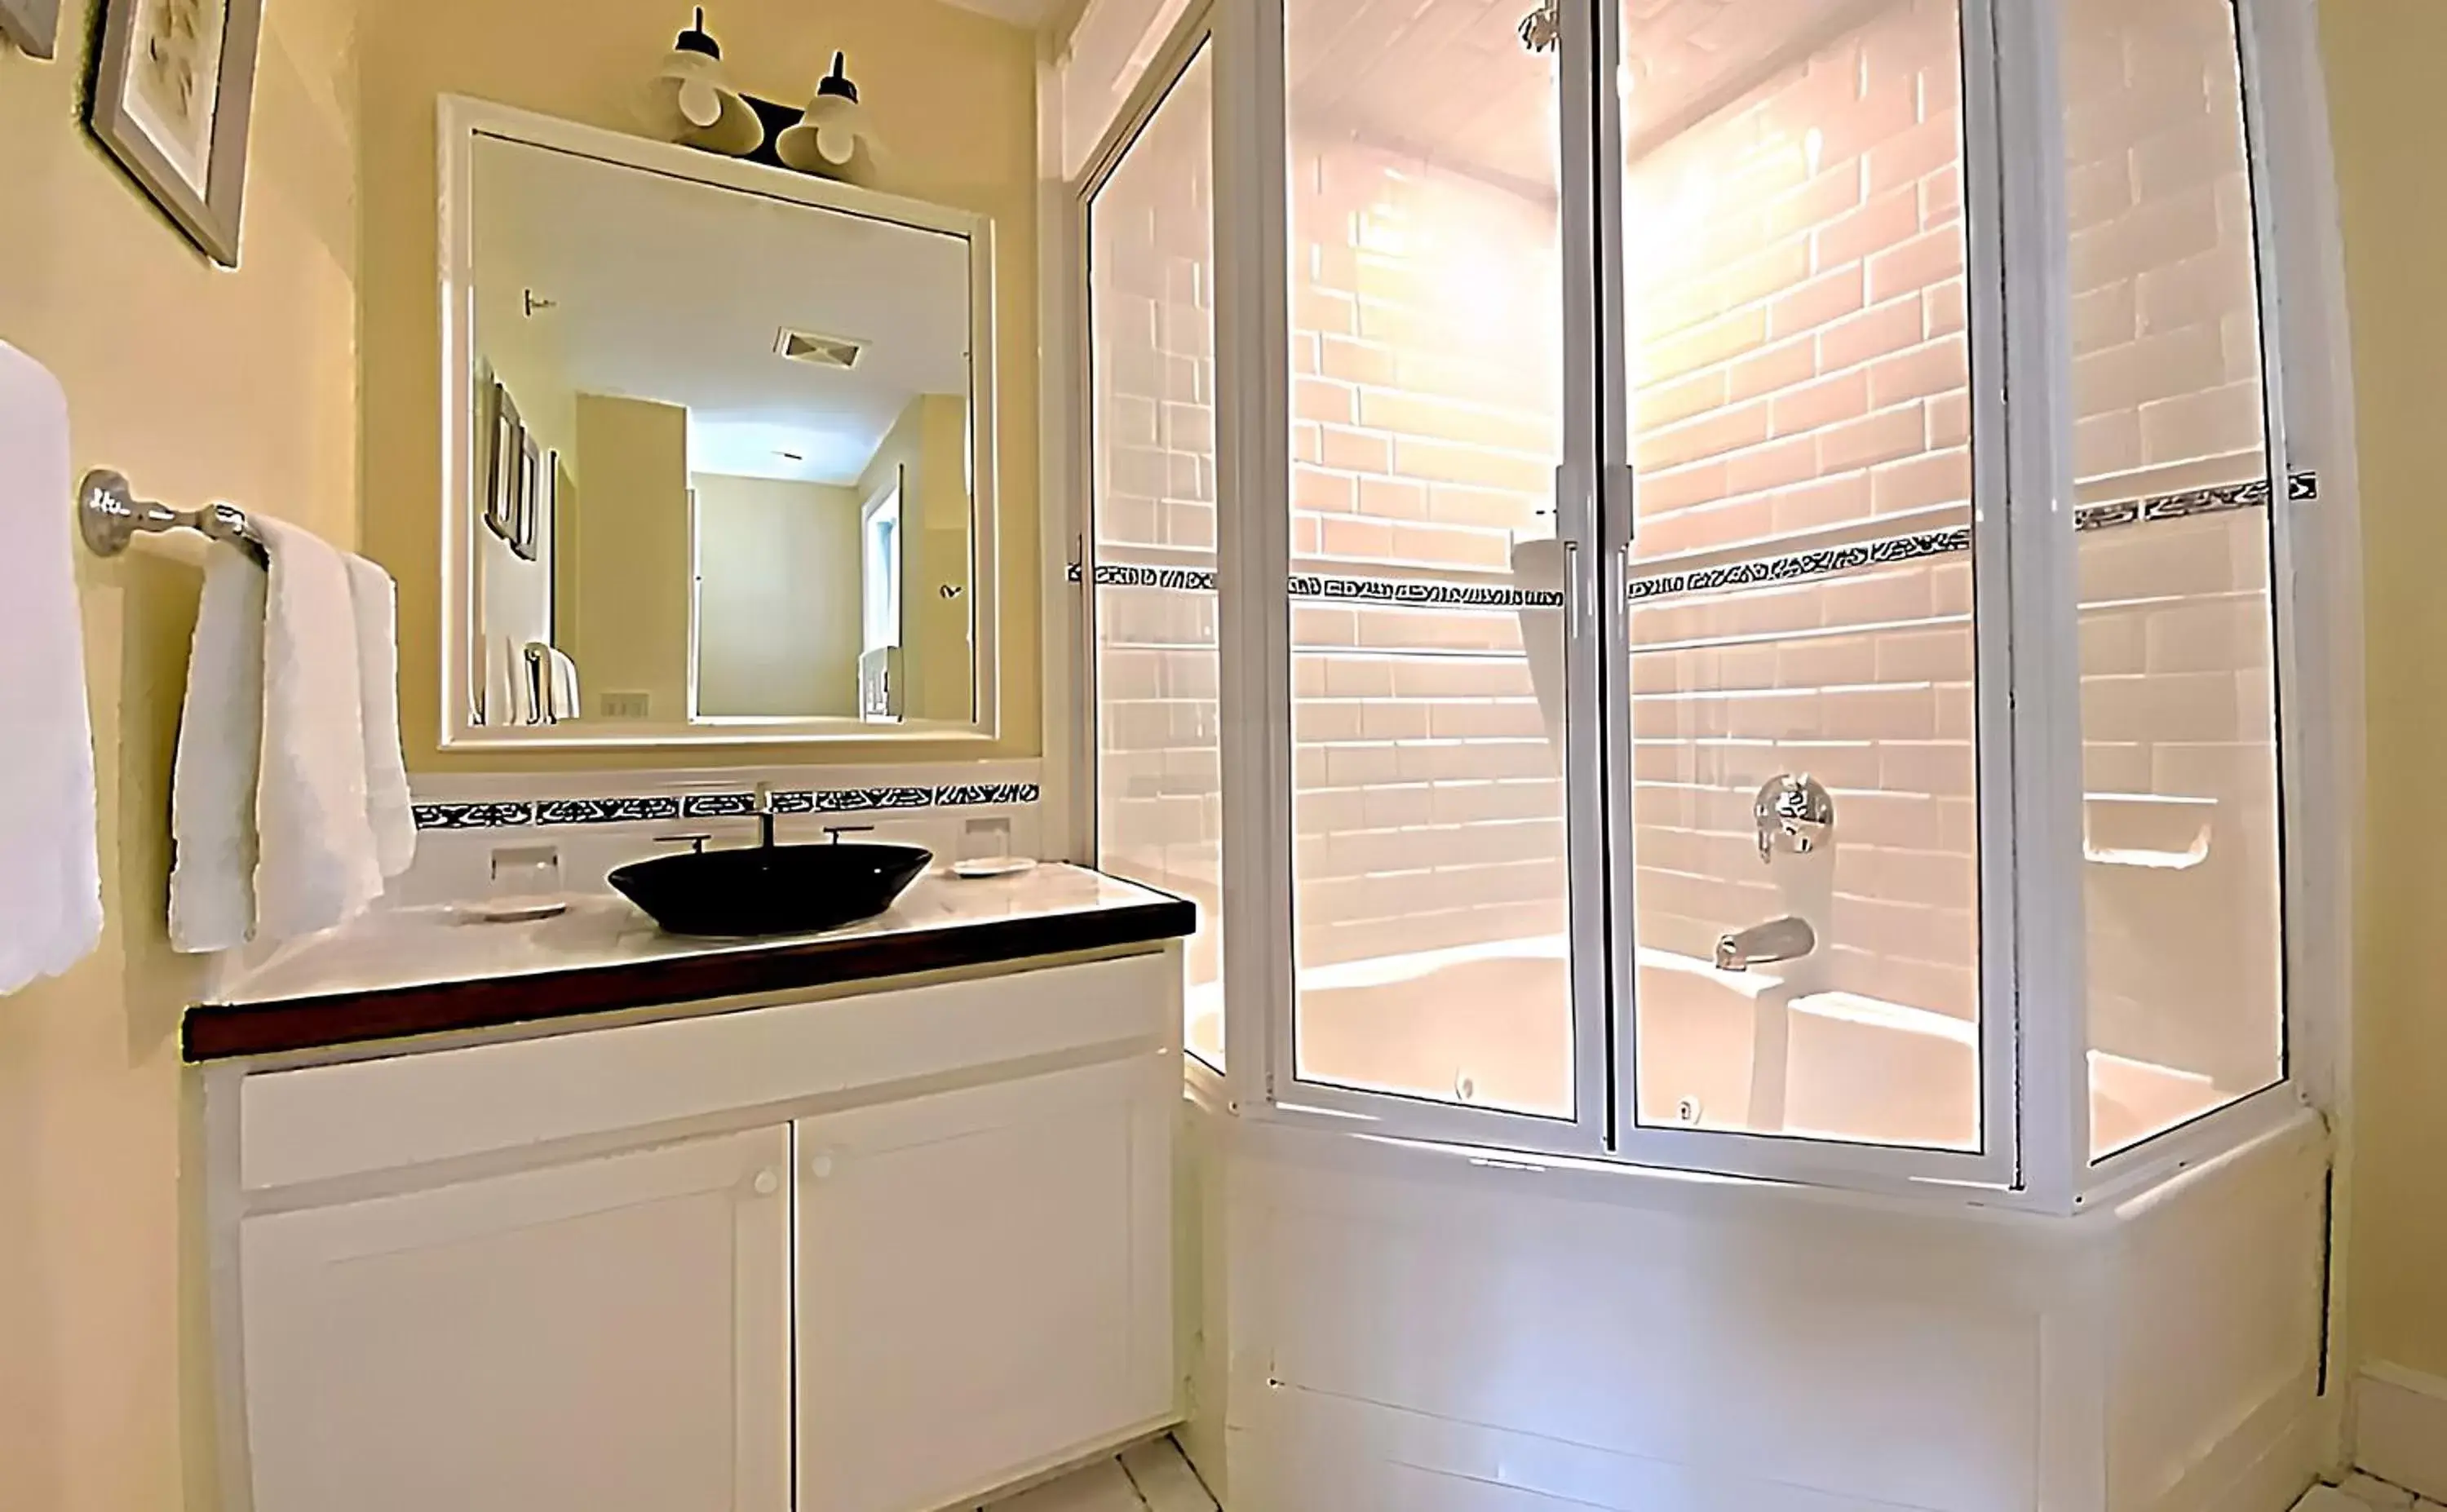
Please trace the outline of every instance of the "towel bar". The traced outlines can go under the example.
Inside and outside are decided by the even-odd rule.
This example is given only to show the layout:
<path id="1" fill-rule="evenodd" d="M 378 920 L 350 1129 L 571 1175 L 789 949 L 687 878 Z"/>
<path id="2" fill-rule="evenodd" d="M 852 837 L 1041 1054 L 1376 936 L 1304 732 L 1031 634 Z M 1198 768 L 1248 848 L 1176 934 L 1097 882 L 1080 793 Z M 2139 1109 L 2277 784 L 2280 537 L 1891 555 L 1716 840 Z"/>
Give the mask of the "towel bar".
<path id="1" fill-rule="evenodd" d="M 103 558 L 122 555 L 135 535 L 186 528 L 238 547 L 259 563 L 269 563 L 265 547 L 242 510 L 226 503 L 213 503 L 193 511 L 181 511 L 161 503 L 136 499 L 127 479 L 113 470 L 100 469 L 87 473 L 79 490 L 78 514 L 82 537 L 89 549 Z"/>

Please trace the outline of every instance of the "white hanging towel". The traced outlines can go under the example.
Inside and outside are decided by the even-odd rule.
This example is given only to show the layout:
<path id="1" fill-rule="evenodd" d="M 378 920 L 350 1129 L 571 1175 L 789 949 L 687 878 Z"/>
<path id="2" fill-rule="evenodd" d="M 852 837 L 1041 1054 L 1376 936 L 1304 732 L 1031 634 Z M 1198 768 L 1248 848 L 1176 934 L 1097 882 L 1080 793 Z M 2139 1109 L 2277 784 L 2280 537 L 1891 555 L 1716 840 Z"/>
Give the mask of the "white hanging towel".
<path id="1" fill-rule="evenodd" d="M 239 548 L 217 542 L 208 551 L 176 753 L 172 804 L 174 849 L 169 913 L 172 944 L 180 952 L 202 953 L 239 948 L 256 931 L 256 809 L 263 739 L 267 574 Z"/>
<path id="2" fill-rule="evenodd" d="M 579 718 L 581 711 L 578 668 L 572 658 L 548 643 L 538 641 L 526 645 L 527 666 L 537 673 L 540 723 L 550 724 Z"/>
<path id="3" fill-rule="evenodd" d="M 363 911 L 412 861 L 416 840 L 398 724 L 395 584 L 377 565 L 338 552 L 311 535 L 259 515 L 252 517 L 274 562 L 270 574 L 236 547 L 216 545 L 208 557 L 178 747 L 173 797 L 174 863 L 169 912 L 173 945 L 190 953 L 234 949 L 257 936 L 283 938 L 336 925 Z"/>
<path id="4" fill-rule="evenodd" d="M 47 369 L 0 341 L 0 721 L 9 732 L 0 742 L 0 996 L 70 968 L 95 949 L 103 928 L 92 743 L 71 539 L 68 416 L 65 393 Z"/>
<path id="5" fill-rule="evenodd" d="M 551 708 L 555 720 L 568 719 L 573 720 L 582 717 L 582 693 L 578 665 L 573 658 L 557 648 L 551 648 L 552 674 Z"/>
<path id="6" fill-rule="evenodd" d="M 389 575 L 373 562 L 353 555 L 346 558 L 355 616 L 370 822 L 372 827 L 381 875 L 388 879 L 405 873 L 413 862 L 417 836 L 399 726 L 396 586 Z"/>
<path id="7" fill-rule="evenodd" d="M 492 728 L 535 726 L 543 723 L 541 685 L 541 674 L 527 645 L 509 636 L 485 636 L 487 683 L 484 724 Z"/>
<path id="8" fill-rule="evenodd" d="M 258 515 L 252 517 L 270 558 L 264 636 L 263 755 L 255 808 L 259 846 L 255 886 L 257 933 L 281 940 L 333 927 L 362 913 L 385 891 L 381 856 L 370 816 L 364 695 L 351 575 L 343 553 L 306 530 Z"/>

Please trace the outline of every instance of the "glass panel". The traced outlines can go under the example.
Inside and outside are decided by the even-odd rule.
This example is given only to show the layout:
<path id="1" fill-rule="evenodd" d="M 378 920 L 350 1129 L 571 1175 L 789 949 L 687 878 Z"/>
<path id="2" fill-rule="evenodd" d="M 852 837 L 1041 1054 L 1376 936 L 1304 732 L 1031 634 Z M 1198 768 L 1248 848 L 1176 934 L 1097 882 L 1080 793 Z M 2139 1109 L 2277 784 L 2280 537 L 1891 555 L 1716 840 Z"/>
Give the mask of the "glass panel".
<path id="1" fill-rule="evenodd" d="M 2234 14 L 2229 0 L 2067 0 L 2062 8 L 2072 255 L 2085 778 L 2085 887 L 2094 1153 L 2102 1157 L 2283 1079 L 2285 1073 L 2270 525 L 2258 282 Z"/>
<path id="2" fill-rule="evenodd" d="M 1691 29 L 1678 9 L 1625 3 L 1625 260 L 1638 511 L 1631 626 L 1638 980 L 1636 1112 L 1640 1123 L 1971 1151 L 1982 1147 L 1968 350 L 1965 327 L 1960 14 L 1954 0 L 1916 0 L 1870 10 L 1833 0 L 1739 0 L 1740 25 Z"/>
<path id="3" fill-rule="evenodd" d="M 1295 605 L 1297 1075 L 1305 1080 L 1560 1118 L 1575 1115 L 1564 767 L 1563 553 L 1553 538 L 1553 472 L 1561 459 L 1563 350 L 1555 65 L 1523 40 L 1520 11 L 1473 0 L 1290 0 L 1289 31 Z"/>
<path id="4" fill-rule="evenodd" d="M 1099 865 L 1197 901 L 1201 926 L 1188 950 L 1186 1042 L 1191 1052 L 1220 1069 L 1224 1060 L 1221 886 L 1222 822 L 1217 605 L 1214 590 L 1216 495 L 1212 60 L 1202 48 L 1089 205 L 1097 708 Z"/>

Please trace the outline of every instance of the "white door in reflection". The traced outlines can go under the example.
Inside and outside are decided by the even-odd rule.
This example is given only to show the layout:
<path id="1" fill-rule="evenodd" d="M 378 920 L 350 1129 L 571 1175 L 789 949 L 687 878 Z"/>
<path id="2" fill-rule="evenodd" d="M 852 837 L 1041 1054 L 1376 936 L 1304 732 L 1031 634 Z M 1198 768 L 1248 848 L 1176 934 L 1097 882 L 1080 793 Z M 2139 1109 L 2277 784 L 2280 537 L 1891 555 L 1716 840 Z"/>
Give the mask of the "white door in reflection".
<path id="1" fill-rule="evenodd" d="M 903 567 L 901 545 L 901 481 L 897 477 L 865 504 L 862 512 L 861 560 L 863 647 L 861 662 L 861 708 L 863 718 L 891 719 L 901 711 L 900 652 L 902 639 Z"/>

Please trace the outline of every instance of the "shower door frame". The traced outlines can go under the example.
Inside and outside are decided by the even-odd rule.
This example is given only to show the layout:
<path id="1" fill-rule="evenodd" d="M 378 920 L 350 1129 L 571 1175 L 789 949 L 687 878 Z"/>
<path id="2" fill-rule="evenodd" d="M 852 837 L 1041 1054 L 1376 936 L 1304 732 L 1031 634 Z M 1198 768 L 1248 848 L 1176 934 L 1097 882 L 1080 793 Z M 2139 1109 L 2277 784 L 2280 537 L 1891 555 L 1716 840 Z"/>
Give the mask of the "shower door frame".
<path id="1" fill-rule="evenodd" d="M 1958 0 L 1971 441 L 1977 858 L 1979 1148 L 1962 1149 L 1641 1124 L 1639 1115 L 1639 1032 L 1630 576 L 1638 478 L 1631 457 L 1627 305 L 1618 236 L 1625 224 L 1622 103 L 1613 81 L 1622 50 L 1620 0 L 1593 0 L 1600 37 L 1598 180 L 1609 373 L 1624 400 L 1605 403 L 1606 652 L 1610 865 L 1618 1115 L 1612 1153 L 1632 1164 L 1857 1188 L 1908 1189 L 1926 1185 L 2012 1191 L 2022 1186 L 2023 1091 L 2032 1072 L 2023 1014 L 2025 993 L 2047 980 L 2046 965 L 2026 960 L 2020 947 L 2021 916 L 2040 889 L 2015 864 L 2020 815 L 2005 796 L 2025 793 L 2018 774 L 2036 761 L 2048 735 L 2042 720 L 2016 708 L 2015 690 L 2026 677 L 2049 676 L 2050 608 L 2013 593 L 2017 561 L 2047 560 L 2028 513 L 2008 507 L 2039 459 L 2052 409 L 2032 425 L 2030 404 L 2009 416 L 2004 397 L 2026 376 L 2010 353 L 2039 348 L 2037 306 L 2023 297 L 2047 284 L 2046 258 L 2008 258 L 2016 217 L 2040 212 L 2012 165 L 2033 161 L 2031 136 L 2045 123 L 2018 116 L 2000 64 L 1998 0 Z M 2069 571 L 2070 524 L 2063 531 Z"/>
<path id="2" fill-rule="evenodd" d="M 1261 483 L 1241 495 L 1253 552 L 1224 587 L 1227 643 L 1250 662 L 1244 719 L 1224 718 L 1247 742 L 1239 763 L 1225 755 L 1225 781 L 1258 779 L 1242 862 L 1258 927 L 1246 928 L 1232 967 L 1262 992 L 1261 1084 L 1233 1078 L 1237 1102 L 1292 1122 L 1427 1143 L 1594 1159 L 1610 1157 L 1615 1118 L 1609 992 L 1608 835 L 1603 809 L 1575 803 L 1574 793 L 1601 793 L 1608 757 L 1602 730 L 1602 614 L 1593 587 L 1599 544 L 1601 343 L 1600 256 L 1592 183 L 1598 102 L 1574 81 L 1597 78 L 1589 5 L 1567 0 L 1557 69 L 1563 461 L 1555 472 L 1556 538 L 1565 543 L 1565 806 L 1572 1116 L 1566 1119 L 1306 1080 L 1298 1075 L 1299 973 L 1291 618 L 1291 406 L 1289 51 L 1287 0 L 1225 0 L 1218 7 L 1219 71 L 1218 219 L 1233 231 L 1218 293 L 1253 280 L 1220 348 L 1252 361 L 1260 381 L 1218 387 L 1261 398 L 1255 411 L 1223 426 L 1242 452 L 1241 475 Z M 1225 113 L 1247 109 L 1227 133 Z"/>

